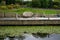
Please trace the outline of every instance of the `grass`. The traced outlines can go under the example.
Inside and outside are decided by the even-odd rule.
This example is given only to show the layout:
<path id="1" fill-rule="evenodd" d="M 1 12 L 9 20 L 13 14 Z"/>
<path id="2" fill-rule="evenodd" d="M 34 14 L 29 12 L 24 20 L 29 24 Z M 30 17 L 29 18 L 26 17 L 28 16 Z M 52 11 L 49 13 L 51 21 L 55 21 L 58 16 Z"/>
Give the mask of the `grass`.
<path id="1" fill-rule="evenodd" d="M 38 13 L 41 14 L 39 13 L 43 14 L 41 13 L 48 14 L 55 14 L 60 13 L 60 10 L 48 9 L 41 9 L 29 8 L 20 8 L 18 9 L 12 9 L 0 10 L 0 12 L 6 12 L 4 13 L 11 12 L 15 12 L 19 14 L 21 14 L 26 11 L 29 11 L 30 13 L 30 11 L 34 13 Z"/>
<path id="2" fill-rule="evenodd" d="M 26 31 L 26 32 L 33 33 L 39 32 L 44 33 L 60 33 L 60 26 L 0 26 L 0 35 L 5 35 L 3 34 L 10 33 L 8 34 L 12 36 L 15 35 L 19 35 Z"/>
<path id="3" fill-rule="evenodd" d="M 60 0 L 53 0 L 56 2 L 60 2 Z"/>

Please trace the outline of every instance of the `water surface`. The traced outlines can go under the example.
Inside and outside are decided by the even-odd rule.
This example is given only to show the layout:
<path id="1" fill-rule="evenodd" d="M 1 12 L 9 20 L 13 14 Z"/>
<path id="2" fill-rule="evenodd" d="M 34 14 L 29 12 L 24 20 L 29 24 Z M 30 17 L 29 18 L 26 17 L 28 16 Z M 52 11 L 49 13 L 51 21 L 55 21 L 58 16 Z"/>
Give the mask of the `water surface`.
<path id="1" fill-rule="evenodd" d="M 17 36 L 11 37 L 8 36 L 4 38 L 0 38 L 0 40 L 60 40 L 60 34 L 54 34 L 42 33 L 34 33 L 30 34 L 26 33 L 25 34 L 21 36 Z"/>

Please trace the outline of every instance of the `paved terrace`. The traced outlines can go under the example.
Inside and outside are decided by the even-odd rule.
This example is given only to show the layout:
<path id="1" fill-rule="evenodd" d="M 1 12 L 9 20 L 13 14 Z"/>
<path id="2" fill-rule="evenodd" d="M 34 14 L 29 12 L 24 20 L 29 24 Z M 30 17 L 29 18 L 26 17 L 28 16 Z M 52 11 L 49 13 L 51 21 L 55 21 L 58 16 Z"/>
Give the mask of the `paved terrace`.
<path id="1" fill-rule="evenodd" d="M 27 17 L 23 16 L 20 14 L 13 14 L 9 13 L 3 14 L 4 13 L 0 14 L 0 25 L 44 25 L 42 24 L 47 25 L 52 24 L 56 25 L 59 24 L 60 26 L 60 18 L 58 14 L 58 16 L 54 14 L 55 15 L 50 14 L 52 15 L 39 15 L 39 14 L 35 16 L 36 15 L 30 16 L 32 17 Z"/>
<path id="2" fill-rule="evenodd" d="M 60 14 L 56 15 L 58 14 L 47 14 L 49 15 L 43 14 L 35 14 L 31 16 L 31 12 L 30 15 L 28 13 L 23 15 L 23 14 L 10 13 L 0 13 L 0 20 L 60 20 Z M 27 17 L 23 16 L 26 15 L 27 15 Z M 33 13 L 32 12 L 32 14 L 33 14 Z M 29 15 L 29 16 L 28 17 L 28 15 Z"/>
<path id="3" fill-rule="evenodd" d="M 0 18 L 0 20 L 60 20 L 60 17 L 54 18 L 46 18 L 38 17 L 40 18 L 36 17 L 38 18 L 31 17 L 33 18 Z"/>

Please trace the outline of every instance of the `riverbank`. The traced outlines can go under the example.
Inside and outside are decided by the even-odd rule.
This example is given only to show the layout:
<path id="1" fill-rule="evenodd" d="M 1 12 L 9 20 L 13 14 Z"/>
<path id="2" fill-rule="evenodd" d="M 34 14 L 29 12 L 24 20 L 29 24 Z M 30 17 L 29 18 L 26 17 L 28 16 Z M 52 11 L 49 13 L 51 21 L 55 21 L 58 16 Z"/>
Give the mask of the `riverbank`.
<path id="1" fill-rule="evenodd" d="M 18 35 L 19 35 L 26 31 L 26 32 L 31 33 L 41 32 L 42 33 L 60 33 L 60 26 L 0 26 L 0 35 L 5 35 L 6 34 L 11 36 Z"/>

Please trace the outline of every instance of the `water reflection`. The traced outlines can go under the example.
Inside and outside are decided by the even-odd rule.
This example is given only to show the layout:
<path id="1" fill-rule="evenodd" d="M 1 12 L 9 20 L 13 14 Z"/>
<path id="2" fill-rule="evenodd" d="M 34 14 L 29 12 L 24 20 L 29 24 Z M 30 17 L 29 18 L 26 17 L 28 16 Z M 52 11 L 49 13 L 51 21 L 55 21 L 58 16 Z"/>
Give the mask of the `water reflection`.
<path id="1" fill-rule="evenodd" d="M 33 34 L 25 33 L 23 34 L 25 35 L 20 36 L 8 37 L 6 37 L 2 40 L 60 40 L 60 34 L 54 34 L 42 33 L 36 32 L 38 33 L 31 33 Z M 0 40 L 1 40 L 1 39 L 0 38 Z"/>
<path id="2" fill-rule="evenodd" d="M 4 40 L 11 40 L 9 39 L 11 38 L 8 37 L 4 38 Z"/>
<path id="3" fill-rule="evenodd" d="M 48 33 L 44 33 L 36 32 L 38 33 L 33 33 L 31 34 L 35 37 L 41 37 L 42 38 L 49 37 L 50 34 Z"/>
<path id="4" fill-rule="evenodd" d="M 38 40 L 38 38 L 35 38 L 33 35 L 29 34 L 24 34 L 25 39 L 23 40 Z"/>
<path id="5" fill-rule="evenodd" d="M 19 37 L 15 37 L 14 40 L 19 40 Z"/>

